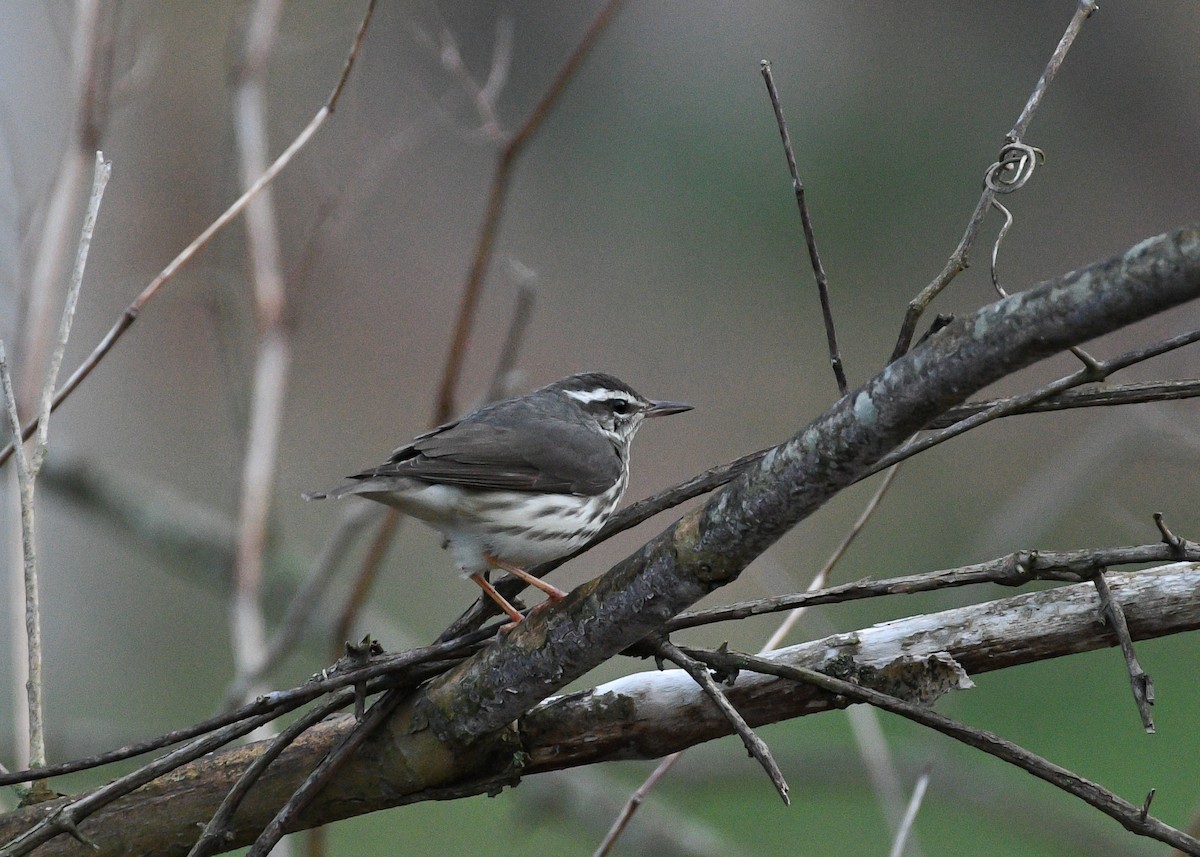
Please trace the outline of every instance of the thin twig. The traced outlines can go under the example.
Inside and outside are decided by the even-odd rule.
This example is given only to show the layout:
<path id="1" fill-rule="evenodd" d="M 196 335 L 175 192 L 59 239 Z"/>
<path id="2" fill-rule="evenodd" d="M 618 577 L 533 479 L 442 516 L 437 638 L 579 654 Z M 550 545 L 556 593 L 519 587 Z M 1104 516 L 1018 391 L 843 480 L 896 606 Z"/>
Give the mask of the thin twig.
<path id="1" fill-rule="evenodd" d="M 242 212 L 251 200 L 287 166 L 298 151 L 304 148 L 333 112 L 358 55 L 377 0 L 369 0 L 367 11 L 358 30 L 339 79 L 330 97 L 293 141 L 285 148 L 267 170 L 231 205 L 182 250 L 143 290 L 127 307 L 99 343 L 54 396 L 51 409 L 58 408 L 107 355 L 138 318 L 142 310 L 179 271 L 210 243 L 213 237 Z M 21 439 L 28 439 L 36 429 L 37 421 L 31 421 L 22 428 Z M 12 456 L 14 447 L 11 443 L 0 452 L 0 467 Z"/>
<path id="2" fill-rule="evenodd" d="M 924 707 L 860 685 L 838 679 L 810 669 L 783 664 L 741 653 L 701 651 L 687 649 L 687 653 L 713 667 L 753 671 L 816 686 L 830 693 L 873 705 L 930 728 L 1018 767 L 1076 797 L 1116 820 L 1128 830 L 1172 845 L 1191 855 L 1200 855 L 1200 840 L 1169 826 L 1103 787 L 1049 761 L 989 731 L 968 726 Z"/>
<path id="3" fill-rule="evenodd" d="M 24 666 L 28 727 L 28 755 L 30 766 L 45 765 L 45 729 L 42 700 L 43 693 L 40 601 L 36 551 L 35 486 L 47 449 L 51 397 L 74 318 L 92 238 L 105 188 L 111 172 L 111 163 L 105 162 L 102 153 L 97 152 L 92 190 L 81 231 L 75 263 L 64 304 L 57 337 L 46 368 L 40 401 L 39 426 L 33 448 L 27 455 L 22 442 L 13 440 L 17 455 L 17 475 L 20 497 L 21 538 L 23 563 L 26 646 L 26 662 Z M 14 440 L 21 433 L 15 393 L 3 349 L 0 342 L 0 379 L 9 426 Z"/>
<path id="4" fill-rule="evenodd" d="M 902 857 L 913 825 L 922 803 L 930 778 L 930 768 L 925 766 L 915 785 L 909 802 L 893 841 L 890 857 Z"/>
<path id="5" fill-rule="evenodd" d="M 890 816 L 894 811 L 898 779 L 893 755 L 886 741 L 876 712 L 868 707 L 861 712 L 852 710 L 847 713 L 855 744 L 874 785 L 883 808 Z M 889 470 L 855 522 L 806 589 L 809 595 L 825 587 L 834 568 L 854 541 L 874 515 L 899 472 L 899 465 Z M 777 648 L 808 609 L 808 605 L 801 605 L 792 609 L 776 629 L 759 653 L 765 653 Z"/>
<path id="6" fill-rule="evenodd" d="M 394 691 L 387 693 L 373 705 L 369 713 L 343 740 L 339 745 L 328 753 L 317 767 L 294 793 L 258 837 L 246 857 L 266 857 L 282 837 L 290 821 L 305 808 L 327 782 L 361 745 L 391 714 L 404 699 L 405 695 Z"/>
<path id="7" fill-rule="evenodd" d="M 833 569 L 878 509 L 879 505 L 898 474 L 899 468 L 895 467 L 889 470 L 855 522 L 819 572 L 814 576 L 805 593 L 812 594 L 825 586 Z M 785 619 L 776 629 L 762 648 L 762 654 L 776 649 L 806 611 L 807 605 L 801 605 L 794 608 Z"/>
<path id="8" fill-rule="evenodd" d="M 1154 703 L 1154 690 L 1151 678 L 1142 668 L 1136 657 L 1132 640 L 1123 610 L 1120 605 L 1113 597 L 1104 574 L 1102 567 L 1092 579 L 1099 595 L 1103 616 L 1117 638 L 1126 662 L 1132 693 L 1146 733 L 1156 732 L 1149 707 Z"/>
<path id="9" fill-rule="evenodd" d="M 31 458 L 32 475 L 36 477 L 42 465 L 47 448 L 49 419 L 52 407 L 53 393 L 62 362 L 73 321 L 100 206 L 107 183 L 111 175 L 111 162 L 105 162 L 102 152 L 96 151 L 95 158 L 93 184 L 81 232 L 74 266 L 64 305 L 56 340 L 46 372 L 39 404 L 37 438 Z"/>
<path id="10" fill-rule="evenodd" d="M 16 771 L 0 775 L 0 787 L 79 772 L 135 757 L 209 733 L 246 719 L 273 712 L 277 716 L 322 696 L 348 686 L 366 683 L 373 691 L 411 680 L 409 671 L 437 663 L 441 669 L 474 651 L 485 641 L 495 637 L 497 626 L 490 626 L 456 640 L 372 658 L 366 665 L 343 666 L 344 661 L 300 686 L 262 696 L 234 711 L 222 713 L 208 720 L 103 754 L 45 767 Z M 386 683 L 377 687 L 369 683 L 384 678 Z"/>
<path id="11" fill-rule="evenodd" d="M 1008 133 L 1006 139 L 1016 141 L 1023 139 L 1026 131 L 1050 84 L 1060 69 L 1083 24 L 1098 7 L 1095 0 L 1079 0 L 1076 10 L 1020 115 Z"/>
<path id="12" fill-rule="evenodd" d="M 1200 396 L 1200 379 L 1179 379 L 1105 386 L 1082 390 L 1066 390 L 1049 398 L 1037 401 L 1015 412 L 1014 415 L 1046 413 L 1062 410 L 1097 407 L 1110 407 L 1188 399 Z M 930 423 L 928 429 L 945 428 L 968 416 L 990 409 L 1005 400 L 982 400 L 966 403 L 953 409 Z"/>
<path id="13" fill-rule="evenodd" d="M 883 815 L 886 829 L 896 830 L 900 828 L 908 798 L 895 756 L 886 734 L 881 713 L 870 706 L 849 706 L 845 712 L 846 723 L 850 728 L 852 741 L 867 780 Z M 909 845 L 910 857 L 918 857 L 921 853 L 920 845 L 914 837 Z"/>
<path id="14" fill-rule="evenodd" d="M 352 691 L 342 691 L 332 696 L 281 731 L 241 774 L 205 827 L 201 835 L 188 853 L 188 857 L 206 857 L 221 850 L 227 850 L 226 840 L 233 815 L 253 786 L 271 763 L 292 743 L 303 733 L 330 715 L 353 702 L 356 694 Z"/>
<path id="15" fill-rule="evenodd" d="M 780 134 L 791 178 L 810 259 L 816 281 L 825 329 L 830 363 L 840 395 L 846 395 L 848 385 L 836 336 L 827 279 L 816 245 L 815 234 L 806 200 L 804 185 L 800 177 L 789 131 L 783 114 L 781 102 L 772 74 L 770 61 L 763 59 L 761 63 L 761 73 L 765 82 Z"/>
<path id="16" fill-rule="evenodd" d="M 528 142 L 537 131 L 590 51 L 620 7 L 622 0 L 608 0 L 523 124 L 511 137 L 499 155 L 477 243 L 463 292 L 459 312 L 441 381 L 435 408 L 435 424 L 447 421 L 456 411 L 455 396 L 482 290 L 484 278 L 491 260 L 493 247 L 515 163 Z"/>
<path id="17" fill-rule="evenodd" d="M 0 849 L 0 857 L 18 857 L 24 855 L 63 832 L 71 829 L 81 820 L 121 796 L 158 777 L 216 749 L 272 721 L 285 711 L 300 706 L 300 701 L 291 706 L 282 706 L 270 712 L 236 722 L 216 730 L 177 749 L 155 761 L 113 781 L 79 799 L 67 804 Z"/>
<path id="18" fill-rule="evenodd" d="M 664 638 L 656 643 L 657 653 L 686 671 L 697 683 L 729 722 L 741 739 L 749 754 L 759 762 L 766 772 L 785 805 L 790 805 L 789 788 L 767 745 L 750 727 L 721 690 L 706 667 Z"/>
<path id="19" fill-rule="evenodd" d="M 919 317 L 934 299 L 957 275 L 968 267 L 970 254 L 983 220 L 992 204 L 996 191 L 985 185 L 979 200 L 960 241 L 941 272 L 909 304 L 891 360 L 897 359 L 909 350 Z M 1017 142 L 1022 139 L 1049 85 L 1061 66 L 1083 23 L 1096 8 L 1095 0 L 1080 0 L 1073 16 L 1016 122 L 1006 136 L 1006 142 Z"/>
<path id="20" fill-rule="evenodd" d="M 1195 330 L 1149 346 L 1129 351 L 1108 360 L 1096 361 L 1073 373 L 1029 392 L 998 401 L 989 408 L 975 413 L 947 427 L 912 441 L 880 459 L 871 472 L 877 472 L 993 420 L 1018 413 L 1039 402 L 1073 387 L 1102 380 L 1112 373 L 1149 358 L 1200 340 L 1200 330 Z"/>
<path id="21" fill-rule="evenodd" d="M 670 632 L 721 621 L 734 621 L 752 616 L 809 606 L 901 594 L 905 595 L 983 583 L 992 583 L 1008 586 L 1020 586 L 1035 580 L 1078 583 L 1092 578 L 1100 568 L 1116 565 L 1178 560 L 1200 561 L 1200 544 L 1185 541 L 1182 551 L 1159 542 L 1140 546 L 1058 552 L 1022 551 L 982 563 L 950 569 L 873 581 L 861 580 L 816 591 L 734 603 L 717 608 L 681 613 L 664 624 L 664 631 Z"/>
<path id="22" fill-rule="evenodd" d="M 633 816 L 662 777 L 681 759 L 685 751 L 677 751 L 664 757 L 649 776 L 629 797 L 594 853 L 592 857 L 607 857 L 627 827 Z"/>

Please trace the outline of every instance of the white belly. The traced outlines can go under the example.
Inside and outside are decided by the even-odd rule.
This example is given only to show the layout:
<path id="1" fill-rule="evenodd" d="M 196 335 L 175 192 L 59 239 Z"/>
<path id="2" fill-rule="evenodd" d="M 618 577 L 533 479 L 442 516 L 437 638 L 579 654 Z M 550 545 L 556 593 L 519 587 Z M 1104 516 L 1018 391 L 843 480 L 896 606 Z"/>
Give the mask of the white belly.
<path id="1" fill-rule="evenodd" d="M 484 554 L 490 554 L 523 568 L 561 557 L 580 547 L 596 535 L 612 513 L 624 492 L 624 479 L 606 494 L 593 497 L 570 495 L 540 495 L 535 493 L 502 491 L 464 493 L 446 486 L 430 485 L 405 492 L 402 509 L 443 533 L 456 566 L 465 576 L 488 569 Z"/>

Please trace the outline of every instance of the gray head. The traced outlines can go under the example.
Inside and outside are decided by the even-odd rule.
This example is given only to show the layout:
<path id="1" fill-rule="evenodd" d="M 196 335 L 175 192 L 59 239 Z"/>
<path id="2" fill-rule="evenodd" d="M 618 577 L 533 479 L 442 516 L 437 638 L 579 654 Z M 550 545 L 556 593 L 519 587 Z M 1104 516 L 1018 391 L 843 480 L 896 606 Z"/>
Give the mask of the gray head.
<path id="1" fill-rule="evenodd" d="M 600 430 L 619 443 L 628 443 L 644 419 L 684 412 L 692 409 L 691 405 L 681 402 L 652 400 L 642 396 L 621 380 L 609 374 L 594 372 L 573 375 L 542 388 L 531 395 L 548 394 L 563 398 L 577 414 L 586 420 L 593 421 Z"/>

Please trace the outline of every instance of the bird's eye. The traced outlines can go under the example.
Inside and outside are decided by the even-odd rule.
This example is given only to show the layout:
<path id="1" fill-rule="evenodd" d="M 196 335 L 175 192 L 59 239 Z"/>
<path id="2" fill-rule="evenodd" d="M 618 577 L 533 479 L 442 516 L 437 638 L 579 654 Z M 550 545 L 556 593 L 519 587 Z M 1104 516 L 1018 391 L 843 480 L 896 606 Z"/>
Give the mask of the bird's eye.
<path id="1" fill-rule="evenodd" d="M 629 413 L 631 409 L 630 401 L 620 398 L 609 399 L 610 406 L 614 412 L 619 415 L 624 415 Z"/>

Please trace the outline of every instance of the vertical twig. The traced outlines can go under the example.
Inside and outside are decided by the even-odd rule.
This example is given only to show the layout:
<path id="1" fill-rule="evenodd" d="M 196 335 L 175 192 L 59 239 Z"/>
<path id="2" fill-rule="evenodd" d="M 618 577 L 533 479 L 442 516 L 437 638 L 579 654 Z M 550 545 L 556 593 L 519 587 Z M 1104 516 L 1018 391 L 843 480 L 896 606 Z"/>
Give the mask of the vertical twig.
<path id="1" fill-rule="evenodd" d="M 876 709 L 869 706 L 854 706 L 847 711 L 854 742 L 882 807 L 890 822 L 898 826 L 901 822 L 899 808 L 901 801 L 899 783 L 894 757 L 884 735 Z M 888 470 L 884 478 L 846 535 L 811 582 L 807 590 L 811 592 L 826 586 L 832 571 L 875 513 L 899 472 L 898 466 Z M 807 606 L 793 608 L 777 628 L 763 648 L 762 653 L 769 652 L 780 645 L 806 611 Z"/>
<path id="2" fill-rule="evenodd" d="M 913 825 L 922 803 L 930 778 L 930 770 L 927 766 L 922 772 L 917 781 L 893 842 L 889 857 L 902 857 Z"/>
<path id="3" fill-rule="evenodd" d="M 104 161 L 102 152 L 97 151 L 95 157 L 93 184 L 81 232 L 75 263 L 67 293 L 58 332 L 58 337 L 51 355 L 40 397 L 38 421 L 39 428 L 32 461 L 35 476 L 40 469 L 45 456 L 48 439 L 48 429 L 54 389 L 63 359 L 82 285 L 83 276 L 103 194 L 111 173 L 111 162 Z"/>
<path id="4" fill-rule="evenodd" d="M 76 5 L 71 55 L 74 63 L 75 131 L 61 158 L 38 237 L 37 251 L 26 291 L 26 311 L 13 333 L 15 339 L 15 365 L 24 368 L 15 382 L 17 413 L 33 413 L 40 393 L 40 368 L 48 364 L 47 352 L 51 348 L 54 304 L 63 276 L 64 262 L 75 226 L 81 188 L 89 157 L 95 152 L 100 124 L 98 104 L 106 103 L 108 89 L 100 80 L 99 68 L 103 53 L 100 49 L 101 10 L 96 0 L 85 0 Z M 25 674 L 28 656 L 24 617 L 25 583 L 17 568 L 24 566 L 19 558 L 22 546 L 20 513 L 12 518 L 14 532 L 10 542 L 15 553 L 10 582 L 12 624 L 10 653 L 13 665 L 11 674 L 18 683 Z M 13 743 L 22 762 L 28 762 L 24 755 L 30 731 L 23 687 L 13 694 Z"/>
<path id="5" fill-rule="evenodd" d="M 24 719 L 28 729 L 23 742 L 27 750 L 29 768 L 45 765 L 44 732 L 42 717 L 41 645 L 40 612 L 36 566 L 35 528 L 33 512 L 33 485 L 30 461 L 23 444 L 18 444 L 16 452 L 16 461 L 20 511 L 20 529 L 23 564 L 25 659 L 17 671 L 18 677 L 23 674 L 25 689 L 25 710 Z M 11 431 L 18 435 L 20 429 L 20 422 L 16 406 L 16 399 L 2 339 L 0 341 L 0 384 L 7 420 Z"/>
<path id="6" fill-rule="evenodd" d="M 244 455 L 231 619 L 232 646 L 238 677 L 257 673 L 266 653 L 266 627 L 261 601 L 264 552 L 291 349 L 283 323 L 286 302 L 273 193 L 268 186 L 250 200 L 246 209 L 247 244 L 253 271 L 252 279 L 258 335 L 248 434 Z M 235 131 L 243 187 L 249 188 L 268 168 L 265 82 L 267 62 L 274 44 L 282 0 L 259 0 L 250 11 L 235 98 Z"/>
<path id="7" fill-rule="evenodd" d="M 816 246 L 815 234 L 806 200 L 804 185 L 799 175 L 792 142 L 784 116 L 779 95 L 773 79 L 770 61 L 763 59 L 761 63 L 761 73 L 765 81 L 784 149 L 786 159 L 792 182 L 811 263 L 816 281 L 826 335 L 830 363 L 839 392 L 843 396 L 849 389 L 837 341 L 826 274 Z"/>
<path id="8" fill-rule="evenodd" d="M 26 645 L 27 655 L 25 683 L 27 705 L 29 766 L 43 766 L 45 762 L 45 744 L 42 699 L 42 660 L 39 591 L 36 557 L 36 526 L 34 514 L 34 493 L 36 478 L 44 460 L 48 443 L 49 418 L 52 395 L 73 321 L 99 208 L 111 170 L 111 164 L 104 161 L 101 153 L 97 152 L 93 186 L 82 228 L 75 263 L 63 308 L 57 339 L 47 366 L 40 400 L 39 427 L 32 451 L 27 454 L 22 442 L 15 443 L 21 512 L 21 539 L 23 559 Z M 0 376 L 6 413 L 14 438 L 19 437 L 21 429 L 16 399 L 2 344 L 0 342 Z"/>

